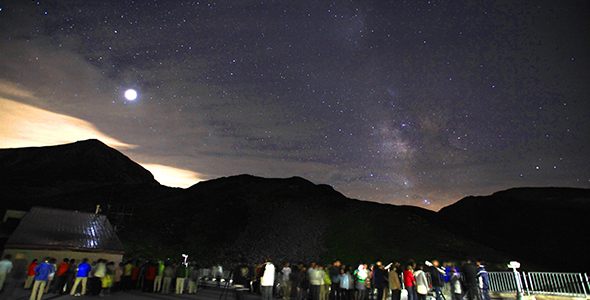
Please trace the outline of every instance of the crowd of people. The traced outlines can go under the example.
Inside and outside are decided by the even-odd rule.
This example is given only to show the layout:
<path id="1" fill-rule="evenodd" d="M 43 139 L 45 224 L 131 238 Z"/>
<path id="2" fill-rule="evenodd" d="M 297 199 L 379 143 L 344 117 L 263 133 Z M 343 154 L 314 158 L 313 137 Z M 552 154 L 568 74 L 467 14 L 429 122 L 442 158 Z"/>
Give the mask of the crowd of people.
<path id="1" fill-rule="evenodd" d="M 31 290 L 30 300 L 36 300 L 41 299 L 44 294 L 52 293 L 55 294 L 69 294 L 73 296 L 92 295 L 108 295 L 112 288 L 116 286 L 121 277 L 120 264 L 118 265 L 111 261 L 100 259 L 96 261 L 90 262 L 86 259 L 82 259 L 79 263 L 74 259 L 65 258 L 58 264 L 56 258 L 46 257 L 40 261 L 33 259 L 26 269 L 26 277 L 23 288 L 27 290 Z M 6 275 L 12 270 L 11 255 L 5 255 L 3 262 L 6 267 L 4 278 L 0 285 L 1 291 Z"/>
<path id="2" fill-rule="evenodd" d="M 185 293 L 196 294 L 199 286 L 205 282 L 217 281 L 217 286 L 234 290 L 236 300 L 243 300 L 246 292 L 262 295 L 262 300 L 269 300 L 279 297 L 285 300 L 386 300 L 399 300 L 403 294 L 410 300 L 425 300 L 429 293 L 438 300 L 449 298 L 453 300 L 489 300 L 489 279 L 482 261 L 469 260 L 460 267 L 447 263 L 440 264 L 437 260 L 423 263 L 408 262 L 402 265 L 398 261 L 385 265 L 380 259 L 371 264 L 361 263 L 346 265 L 336 259 L 330 264 L 323 265 L 313 262 L 309 264 L 284 263 L 281 267 L 276 267 L 269 257 L 264 263 L 253 265 L 241 262 L 230 272 L 224 274 L 220 265 L 207 269 L 199 268 L 194 262 L 154 261 L 130 261 L 118 263 L 101 259 L 91 262 L 84 258 L 81 262 L 66 258 L 58 264 L 55 258 L 46 257 L 40 262 L 35 259 L 29 264 L 24 288 L 31 290 L 31 300 L 41 299 L 44 293 L 69 294 L 73 296 L 92 295 L 106 296 L 112 293 L 136 289 L 146 293 L 181 294 Z M 0 291 L 11 268 L 9 254 L 0 263 Z"/>
<path id="3" fill-rule="evenodd" d="M 322 265 L 315 263 L 307 265 L 286 263 L 280 268 L 276 268 L 269 257 L 264 264 L 258 264 L 253 270 L 245 264 L 241 263 L 234 269 L 232 277 L 237 300 L 243 300 L 243 291 L 248 290 L 261 294 L 263 300 L 269 300 L 275 297 L 281 297 L 285 300 L 387 300 L 390 296 L 392 300 L 399 300 L 404 293 L 408 300 L 425 300 L 429 293 L 438 300 L 446 299 L 459 300 L 489 300 L 489 278 L 482 260 L 475 261 L 469 260 L 459 268 L 450 262 L 442 265 L 436 260 L 423 263 L 408 262 L 403 265 L 398 262 L 394 262 L 386 265 L 379 259 L 372 264 L 360 263 L 353 265 L 344 265 L 338 260 L 334 260 L 332 264 Z"/>
<path id="4" fill-rule="evenodd" d="M 31 290 L 30 300 L 40 300 L 44 294 L 68 294 L 72 296 L 106 296 L 118 292 L 138 289 L 144 292 L 160 292 L 166 294 L 171 293 L 173 289 L 176 294 L 182 294 L 186 291 L 190 294 L 196 294 L 200 274 L 196 264 L 155 261 L 142 262 L 138 261 L 130 261 L 117 263 L 103 259 L 90 262 L 85 258 L 79 263 L 74 259 L 65 258 L 58 264 L 55 258 L 47 257 L 40 261 L 33 259 L 27 267 L 23 289 Z M 3 289 L 4 283 L 12 268 L 11 255 L 7 254 L 0 263 L 0 293 Z"/>

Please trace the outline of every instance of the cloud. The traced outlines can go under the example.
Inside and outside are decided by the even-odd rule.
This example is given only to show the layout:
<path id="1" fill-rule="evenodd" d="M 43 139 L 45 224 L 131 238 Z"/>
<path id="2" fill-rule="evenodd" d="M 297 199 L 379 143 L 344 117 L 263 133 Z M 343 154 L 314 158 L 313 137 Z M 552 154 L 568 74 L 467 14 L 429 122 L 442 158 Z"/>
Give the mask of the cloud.
<path id="1" fill-rule="evenodd" d="M 0 82 L 0 148 L 13 148 L 39 146 L 46 146 L 76 142 L 81 140 L 96 139 L 120 151 L 136 149 L 138 146 L 122 142 L 103 133 L 90 122 L 69 116 L 52 112 L 6 98 L 29 100 L 36 100 L 34 94 L 6 82 Z M 145 168 L 149 170 L 159 182 L 165 185 L 179 187 L 187 187 L 201 180 L 198 173 L 190 171 L 158 164 L 140 164 Z"/>
<path id="2" fill-rule="evenodd" d="M 86 121 L 72 117 L 56 113 L 51 112 L 4 98 L 0 98 L 0 114 L 2 117 L 0 120 L 0 148 L 13 148 L 18 147 L 41 146 L 69 143 L 81 140 L 92 139 L 98 139 L 110 146 L 119 149 L 130 149 L 137 146 L 124 143 L 108 136 L 102 133 L 92 124 Z"/>
<path id="3" fill-rule="evenodd" d="M 205 179 L 200 178 L 200 174 L 192 171 L 156 164 L 142 164 L 142 166 L 151 172 L 154 176 L 157 181 L 162 184 L 167 186 L 187 188 L 193 185 L 200 181 L 202 181 Z"/>

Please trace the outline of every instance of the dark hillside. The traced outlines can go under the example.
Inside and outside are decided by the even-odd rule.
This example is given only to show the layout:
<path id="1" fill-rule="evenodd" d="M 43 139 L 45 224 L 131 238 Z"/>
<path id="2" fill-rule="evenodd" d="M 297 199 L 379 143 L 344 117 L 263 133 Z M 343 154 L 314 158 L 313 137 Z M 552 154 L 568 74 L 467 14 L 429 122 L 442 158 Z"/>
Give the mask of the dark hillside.
<path id="1" fill-rule="evenodd" d="M 97 140 L 88 140 L 69 144 L 45 147 L 37 147 L 10 149 L 0 149 L 0 192 L 8 198 L 36 198 L 59 194 L 65 191 L 85 190 L 108 185 L 159 185 L 151 173 L 116 150 L 109 147 Z"/>
<path id="2" fill-rule="evenodd" d="M 452 218 L 468 230 L 471 237 L 489 246 L 499 247 L 503 249 L 513 249 L 512 253 L 519 257 L 528 257 L 540 263 L 551 266 L 554 270 L 569 271 L 590 270 L 590 260 L 586 254 L 586 246 L 590 244 L 589 227 L 587 220 L 590 210 L 590 190 L 586 189 L 562 188 L 516 188 L 481 197 L 468 197 L 442 209 L 439 213 L 446 218 Z"/>
<path id="3" fill-rule="evenodd" d="M 530 245 L 545 249 L 552 255 L 557 255 L 556 248 L 546 247 L 552 241 L 577 247 L 588 240 L 575 233 L 577 229 L 588 229 L 578 223 L 587 212 L 587 191 L 566 189 L 559 191 L 530 189 L 499 193 L 490 198 L 480 197 L 467 198 L 437 213 L 416 207 L 381 204 L 347 198 L 328 185 L 316 184 L 299 177 L 273 179 L 241 175 L 200 182 L 187 189 L 171 188 L 160 185 L 149 172 L 119 152 L 95 140 L 58 146 L 15 149 L 0 149 L 0 189 L 2 212 L 8 209 L 27 210 L 34 205 L 93 212 L 97 204 L 116 227 L 129 257 L 159 258 L 168 257 L 174 258 L 186 253 L 203 265 L 220 263 L 228 265 L 242 257 L 254 263 L 269 255 L 280 261 L 327 262 L 336 256 L 346 262 L 371 261 L 377 258 L 400 261 L 434 259 L 460 261 L 469 256 L 484 258 L 490 262 L 489 267 L 500 266 L 515 258 L 537 270 L 546 270 L 547 262 Z M 533 230 L 557 223 L 541 234 Z M 519 235 L 506 234 L 512 228 L 519 228 Z M 531 198 L 536 199 L 531 206 Z"/>
<path id="4" fill-rule="evenodd" d="M 242 257 L 259 261 L 269 254 L 278 260 L 309 261 L 329 261 L 336 256 L 347 262 L 372 261 L 377 258 L 402 260 L 411 259 L 421 260 L 437 257 L 459 261 L 474 252 L 495 262 L 504 262 L 508 256 L 445 231 L 427 218 L 420 217 L 397 206 L 349 199 L 325 185 L 317 185 L 298 177 L 283 179 L 269 179 L 245 175 L 239 175 L 202 182 L 171 198 L 161 199 L 146 206 L 141 219 L 135 219 L 134 228 L 138 229 L 128 239 L 136 247 L 136 251 L 156 252 L 167 249 L 173 252 L 189 252 L 206 261 L 229 261 Z M 154 236 L 153 232 L 165 233 Z M 149 240 L 148 246 L 142 242 Z"/>

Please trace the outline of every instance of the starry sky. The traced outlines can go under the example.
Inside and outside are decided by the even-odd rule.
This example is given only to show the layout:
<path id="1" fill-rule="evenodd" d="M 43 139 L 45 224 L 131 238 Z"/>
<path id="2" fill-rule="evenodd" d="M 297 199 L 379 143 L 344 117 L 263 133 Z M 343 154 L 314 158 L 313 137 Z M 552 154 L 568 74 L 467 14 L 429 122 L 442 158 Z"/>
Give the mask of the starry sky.
<path id="1" fill-rule="evenodd" d="M 444 1 L 324 0 L 116 1 L 0 1 L 0 148 L 51 145 L 96 138 L 115 148 L 153 172 L 157 180 L 166 185 L 188 187 L 198 181 L 246 173 L 266 177 L 302 177 L 318 184 L 328 184 L 348 197 L 375 202 L 414 205 L 436 210 L 469 195 L 487 195 L 507 188 L 529 186 L 590 187 L 590 83 L 588 1 Z M 133 101 L 123 97 L 128 88 L 139 93 Z"/>

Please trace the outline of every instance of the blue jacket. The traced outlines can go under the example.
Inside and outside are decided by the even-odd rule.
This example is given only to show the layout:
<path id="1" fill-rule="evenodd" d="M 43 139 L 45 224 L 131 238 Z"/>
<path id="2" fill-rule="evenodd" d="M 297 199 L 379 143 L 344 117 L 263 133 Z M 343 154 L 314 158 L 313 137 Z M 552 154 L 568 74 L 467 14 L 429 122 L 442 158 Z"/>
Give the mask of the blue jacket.
<path id="1" fill-rule="evenodd" d="M 479 283 L 479 287 L 483 289 L 489 289 L 489 276 L 487 272 L 484 267 L 485 266 L 479 266 L 477 275 Z"/>
<path id="2" fill-rule="evenodd" d="M 87 262 L 83 262 L 78 266 L 78 270 L 76 276 L 79 277 L 88 277 L 88 273 L 91 271 L 91 267 Z"/>
<path id="3" fill-rule="evenodd" d="M 53 265 L 50 264 L 46 262 L 43 262 L 36 266 L 34 269 L 36 275 L 35 280 L 38 281 L 47 281 L 50 273 L 55 272 Z"/>

